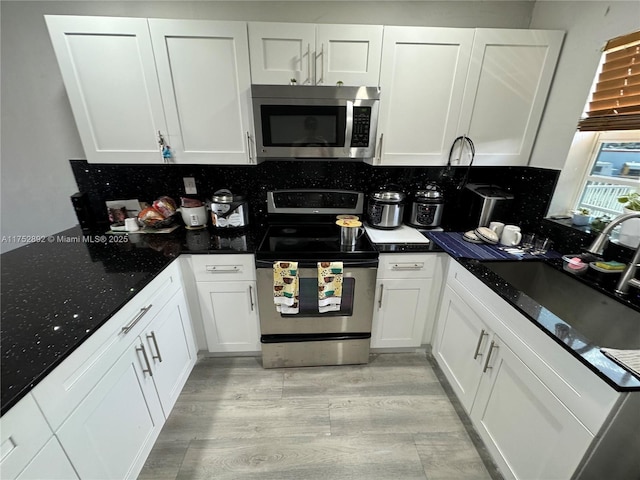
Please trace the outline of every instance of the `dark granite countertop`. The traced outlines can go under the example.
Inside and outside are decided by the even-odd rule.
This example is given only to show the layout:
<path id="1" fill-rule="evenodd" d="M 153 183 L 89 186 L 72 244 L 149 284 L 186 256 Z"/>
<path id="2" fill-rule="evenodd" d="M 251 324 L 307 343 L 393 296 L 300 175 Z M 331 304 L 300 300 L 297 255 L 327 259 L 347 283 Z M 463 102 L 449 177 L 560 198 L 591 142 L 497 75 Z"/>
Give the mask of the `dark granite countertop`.
<path id="1" fill-rule="evenodd" d="M 188 230 L 181 228 L 170 234 L 103 235 L 104 231 L 87 233 L 75 227 L 3 254 L 0 259 L 2 282 L 1 300 L 2 316 L 0 339 L 1 356 L 1 415 L 9 409 L 133 297 L 181 253 L 207 254 L 216 253 L 254 253 L 262 236 L 262 231 L 249 229 L 240 231 L 217 232 L 212 229 Z"/>
<path id="2" fill-rule="evenodd" d="M 600 350 L 600 346 L 596 345 L 578 331 L 530 297 L 511 285 L 498 275 L 483 265 L 482 261 L 464 258 L 454 259 L 472 273 L 486 285 L 519 311 L 545 333 L 617 391 L 640 391 L 640 380 L 629 372 L 604 355 Z M 609 286 L 603 286 L 577 276 L 575 281 L 581 281 L 636 310 L 640 311 L 640 299 L 635 296 L 630 299 L 625 300 L 617 298 L 610 292 Z M 562 270 L 562 261 L 555 259 L 543 260 L 558 270 Z"/>

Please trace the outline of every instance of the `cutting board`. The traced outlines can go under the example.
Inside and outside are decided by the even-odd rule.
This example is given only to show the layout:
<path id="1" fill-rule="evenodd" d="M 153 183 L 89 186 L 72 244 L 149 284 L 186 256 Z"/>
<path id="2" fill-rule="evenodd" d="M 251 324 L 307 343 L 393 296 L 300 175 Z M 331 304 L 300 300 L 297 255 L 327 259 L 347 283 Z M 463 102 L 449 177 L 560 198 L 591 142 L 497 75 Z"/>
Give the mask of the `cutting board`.
<path id="1" fill-rule="evenodd" d="M 386 243 L 389 244 L 417 243 L 428 243 L 431 241 L 417 230 L 411 227 L 402 224 L 400 227 L 392 230 L 381 230 L 365 226 L 365 229 L 370 239 L 373 243 L 382 244 Z"/>

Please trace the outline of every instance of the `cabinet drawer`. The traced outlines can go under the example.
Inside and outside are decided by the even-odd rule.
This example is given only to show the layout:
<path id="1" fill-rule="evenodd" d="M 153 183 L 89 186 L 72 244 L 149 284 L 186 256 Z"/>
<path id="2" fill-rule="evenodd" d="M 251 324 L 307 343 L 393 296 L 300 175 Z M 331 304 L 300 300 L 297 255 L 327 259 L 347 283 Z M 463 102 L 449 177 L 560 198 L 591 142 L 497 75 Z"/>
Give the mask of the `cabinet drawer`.
<path id="1" fill-rule="evenodd" d="M 126 349 L 134 338 L 141 333 L 158 312 L 162 310 L 168 301 L 181 287 L 181 279 L 177 261 L 162 272 L 100 328 L 40 383 L 31 391 L 54 432 L 82 400 L 94 387 Z"/>
<path id="2" fill-rule="evenodd" d="M 15 478 L 29 463 L 52 436 L 52 432 L 32 396 L 26 395 L 0 419 L 1 443 L 0 449 L 1 457 L 0 465 L 3 479 Z"/>
<path id="3" fill-rule="evenodd" d="M 255 280 L 255 267 L 253 255 L 237 254 L 231 254 L 227 255 L 222 254 L 218 255 L 191 255 L 191 265 L 196 281 L 221 281 L 225 282 L 239 280 Z"/>
<path id="4" fill-rule="evenodd" d="M 412 278 L 430 278 L 434 276 L 438 259 L 438 254 L 381 254 L 379 258 L 378 278 L 399 278 L 403 279 Z"/>

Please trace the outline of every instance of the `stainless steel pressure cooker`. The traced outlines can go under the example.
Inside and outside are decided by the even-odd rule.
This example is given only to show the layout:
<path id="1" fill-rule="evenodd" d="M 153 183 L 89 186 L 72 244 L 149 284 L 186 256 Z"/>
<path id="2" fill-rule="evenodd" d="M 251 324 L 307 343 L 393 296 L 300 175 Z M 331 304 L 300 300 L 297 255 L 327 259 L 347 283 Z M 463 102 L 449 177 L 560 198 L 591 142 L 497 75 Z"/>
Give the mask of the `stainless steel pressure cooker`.
<path id="1" fill-rule="evenodd" d="M 441 191 L 438 186 L 434 184 L 430 184 L 423 190 L 416 191 L 413 196 L 407 223 L 415 227 L 430 228 L 439 227 L 441 221 L 444 204 L 444 199 Z"/>
<path id="2" fill-rule="evenodd" d="M 383 190 L 371 193 L 369 196 L 367 213 L 368 217 L 368 222 L 371 227 L 381 229 L 393 229 L 399 227 L 402 223 L 404 208 L 405 193 L 398 190 Z"/>
<path id="3" fill-rule="evenodd" d="M 215 192 L 210 205 L 211 211 L 212 223 L 214 227 L 229 229 L 246 227 L 249 223 L 248 210 L 248 202 L 241 196 L 232 194 L 232 192 L 226 189 L 222 189 Z"/>

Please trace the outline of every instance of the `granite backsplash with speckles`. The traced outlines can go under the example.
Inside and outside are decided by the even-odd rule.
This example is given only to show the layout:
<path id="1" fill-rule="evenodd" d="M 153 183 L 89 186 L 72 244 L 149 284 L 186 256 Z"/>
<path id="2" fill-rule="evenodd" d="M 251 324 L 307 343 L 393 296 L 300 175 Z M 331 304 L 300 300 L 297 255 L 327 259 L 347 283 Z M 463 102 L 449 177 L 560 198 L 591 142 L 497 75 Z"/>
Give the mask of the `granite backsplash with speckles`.
<path id="1" fill-rule="evenodd" d="M 408 193 L 421 189 L 429 182 L 439 183 L 444 190 L 445 205 L 442 223 L 445 229 L 456 229 L 458 219 L 469 211 L 458 189 L 467 171 L 467 167 L 453 167 L 449 170 L 442 167 L 389 167 L 371 166 L 362 162 L 287 160 L 265 161 L 258 165 L 234 166 L 192 165 L 126 165 L 90 164 L 83 160 L 70 160 L 79 191 L 88 193 L 94 216 L 101 222 L 107 222 L 104 201 L 133 198 L 149 202 L 162 195 L 168 195 L 177 198 L 184 195 L 183 177 L 195 177 L 200 199 L 208 198 L 218 189 L 227 188 L 236 194 L 245 195 L 249 201 L 251 222 L 257 225 L 263 223 L 266 210 L 266 192 L 270 190 L 292 188 L 327 188 L 357 190 L 369 193 L 387 185 L 395 184 Z M 519 224 L 525 230 L 535 229 L 546 214 L 560 171 L 528 167 L 473 167 L 470 171 L 468 183 L 486 183 L 499 186 L 515 195 L 509 217 L 501 220 Z"/>

